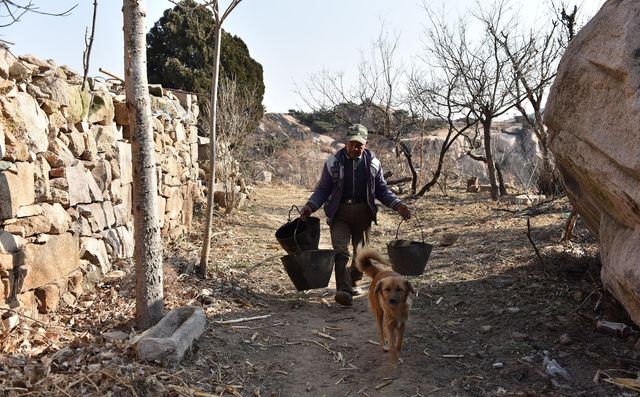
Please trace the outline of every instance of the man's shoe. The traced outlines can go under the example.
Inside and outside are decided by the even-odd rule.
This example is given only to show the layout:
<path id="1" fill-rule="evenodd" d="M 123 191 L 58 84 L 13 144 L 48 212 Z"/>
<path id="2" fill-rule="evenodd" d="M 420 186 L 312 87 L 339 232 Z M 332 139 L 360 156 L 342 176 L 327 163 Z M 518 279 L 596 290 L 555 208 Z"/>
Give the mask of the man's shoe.
<path id="1" fill-rule="evenodd" d="M 338 291 L 335 295 L 334 300 L 339 304 L 343 306 L 351 306 L 352 304 L 352 294 L 346 291 Z"/>

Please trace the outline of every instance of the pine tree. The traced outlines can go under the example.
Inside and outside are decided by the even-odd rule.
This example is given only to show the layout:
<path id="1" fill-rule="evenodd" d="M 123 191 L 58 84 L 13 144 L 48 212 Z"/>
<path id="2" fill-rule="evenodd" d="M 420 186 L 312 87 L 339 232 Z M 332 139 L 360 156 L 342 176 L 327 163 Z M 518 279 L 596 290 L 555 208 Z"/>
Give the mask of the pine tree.
<path id="1" fill-rule="evenodd" d="M 214 18 L 209 8 L 201 7 L 193 0 L 184 0 L 172 9 L 167 9 L 161 18 L 156 22 L 147 35 L 147 65 L 149 82 L 161 84 L 165 87 L 193 92 L 207 96 L 209 92 L 214 61 Z M 252 130 L 256 128 L 264 112 L 262 101 L 264 94 L 263 69 L 261 64 L 251 58 L 248 48 L 241 38 L 234 36 L 223 30 L 221 43 L 220 78 L 234 81 L 241 89 L 246 87 L 246 92 L 252 92 L 259 97 L 254 101 L 256 109 L 250 109 L 252 120 L 248 127 Z"/>

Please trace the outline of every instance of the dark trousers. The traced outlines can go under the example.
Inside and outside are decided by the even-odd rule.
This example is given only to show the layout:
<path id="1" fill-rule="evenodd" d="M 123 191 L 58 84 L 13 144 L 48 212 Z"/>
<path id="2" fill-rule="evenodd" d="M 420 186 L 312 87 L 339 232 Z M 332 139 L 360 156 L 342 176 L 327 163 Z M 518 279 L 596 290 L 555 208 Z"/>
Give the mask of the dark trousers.
<path id="1" fill-rule="evenodd" d="M 357 270 L 352 260 L 350 269 L 347 265 L 352 257 L 349 252 L 349 245 L 352 244 L 353 254 L 355 258 L 357 246 L 362 242 L 367 245 L 369 241 L 369 232 L 372 221 L 372 215 L 367 203 L 362 203 L 358 204 L 341 204 L 335 216 L 331 221 L 330 230 L 333 249 L 338 252 L 335 259 L 335 278 L 337 291 L 346 291 L 352 293 L 352 282 L 362 279 L 362 273 Z"/>

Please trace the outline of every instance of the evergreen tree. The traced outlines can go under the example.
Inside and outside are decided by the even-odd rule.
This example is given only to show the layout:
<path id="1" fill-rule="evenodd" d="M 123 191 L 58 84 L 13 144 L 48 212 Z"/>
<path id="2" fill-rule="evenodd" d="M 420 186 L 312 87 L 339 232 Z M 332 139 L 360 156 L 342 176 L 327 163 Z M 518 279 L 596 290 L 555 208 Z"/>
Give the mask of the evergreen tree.
<path id="1" fill-rule="evenodd" d="M 198 3 L 193 0 L 184 0 L 172 9 L 167 9 L 161 18 L 156 22 L 147 35 L 147 63 L 149 83 L 161 84 L 165 87 L 193 92 L 207 97 L 210 93 L 214 51 L 214 40 L 213 35 L 214 20 L 211 11 L 204 7 L 197 7 Z M 263 66 L 252 58 L 246 45 L 240 38 L 223 31 L 221 43 L 220 79 L 234 80 L 239 87 L 255 94 L 257 98 L 253 101 L 256 105 L 254 109 L 248 109 L 248 113 L 252 115 L 252 123 L 248 124 L 251 130 L 256 128 L 264 112 L 262 101 L 264 95 Z"/>

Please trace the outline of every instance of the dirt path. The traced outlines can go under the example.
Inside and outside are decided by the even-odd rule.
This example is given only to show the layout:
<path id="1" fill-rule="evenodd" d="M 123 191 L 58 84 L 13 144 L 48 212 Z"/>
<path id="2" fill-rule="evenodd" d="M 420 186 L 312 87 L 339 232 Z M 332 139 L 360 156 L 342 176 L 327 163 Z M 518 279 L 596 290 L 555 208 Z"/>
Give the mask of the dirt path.
<path id="1" fill-rule="evenodd" d="M 164 368 L 137 362 L 126 339 L 131 337 L 135 303 L 130 264 L 120 264 L 130 276 L 102 281 L 77 302 L 39 322 L 26 322 L 4 341 L 0 357 L 0 387 L 6 395 L 20 395 L 207 396 L 629 396 L 638 395 L 603 380 L 612 377 L 634 378 L 640 365 L 639 352 L 634 349 L 635 336 L 624 340 L 593 332 L 596 318 L 629 322 L 600 286 L 596 244 L 579 223 L 571 247 L 557 244 L 569 206 L 561 201 L 527 209 L 489 201 L 485 195 L 452 192 L 449 198 L 434 194 L 410 204 L 422 226 L 401 224 L 400 238 L 420 241 L 422 229 L 426 240 L 435 244 L 425 275 L 410 278 L 417 290 L 403 346 L 403 362 L 396 370 L 389 365 L 388 355 L 374 344 L 375 330 L 365 295 L 356 298 L 352 307 L 344 308 L 334 303 L 332 282 L 327 288 L 298 293 L 284 271 L 280 258 L 284 253 L 273 234 L 286 220 L 291 204 L 302 205 L 310 193 L 292 185 L 258 186 L 247 206 L 233 216 L 216 218 L 212 248 L 212 277 L 204 281 L 194 277 L 192 269 L 198 261 L 201 231 L 166 245 L 165 300 L 168 309 L 193 304 L 202 306 L 208 317 L 207 329 L 178 368 Z M 386 243 L 395 238 L 399 217 L 387 210 L 381 210 L 379 225 L 373 227 L 372 244 L 384 251 Z M 551 376 L 544 366 L 545 353 L 565 370 L 567 377 Z M 531 237 L 541 252 L 541 264 L 526 235 L 527 217 L 531 215 Z M 437 245 L 446 234 L 460 235 L 450 247 Z M 322 247 L 329 248 L 328 230 L 322 217 Z"/>
<path id="2" fill-rule="evenodd" d="M 213 315 L 213 320 L 188 366 L 208 368 L 195 377 L 210 377 L 212 368 L 216 368 L 219 383 L 244 385 L 242 395 L 261 394 L 288 396 L 346 396 L 563 395 L 613 396 L 620 390 L 604 382 L 592 382 L 598 369 L 627 368 L 634 362 L 633 342 L 593 333 L 593 319 L 604 310 L 593 305 L 608 299 L 593 281 L 598 279 L 593 241 L 583 233 L 568 254 L 554 254 L 567 206 L 554 203 L 532 221 L 532 238 L 536 239 L 545 261 L 544 269 L 537 261 L 526 235 L 526 219 L 516 207 L 492 203 L 480 195 L 456 193 L 447 198 L 435 196 L 412 204 L 428 241 L 436 243 L 448 232 L 461 235 L 453 246 L 436 246 L 424 276 L 410 278 L 418 289 L 403 348 L 403 363 L 395 370 L 388 364 L 388 357 L 375 343 L 375 330 L 365 296 L 356 297 L 353 307 L 343 308 L 333 302 L 333 282 L 325 289 L 297 292 L 282 268 L 279 257 L 283 252 L 272 234 L 285 221 L 291 204 L 303 204 L 309 193 L 290 185 L 257 188 L 250 206 L 239 213 L 237 225 L 228 225 L 234 233 L 221 237 L 216 251 L 220 258 L 234 251 L 227 265 L 230 269 L 247 260 L 247 268 L 233 278 L 243 281 L 235 289 L 242 308 Z M 386 242 L 395 238 L 398 217 L 386 210 L 372 232 L 373 245 L 384 250 Z M 551 377 L 543 368 L 544 351 L 570 373 L 567 379 Z M 216 325 L 215 320 L 244 318 L 255 316 L 269 317 L 228 326 Z M 321 248 L 329 248 L 328 231 L 323 218 Z M 420 240 L 419 230 L 403 230 L 404 238 Z"/>

